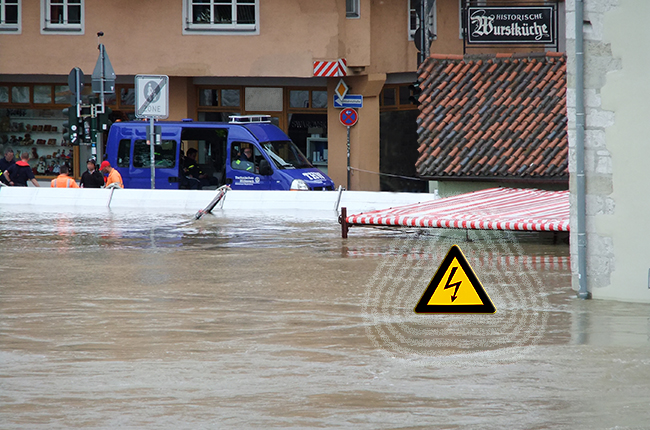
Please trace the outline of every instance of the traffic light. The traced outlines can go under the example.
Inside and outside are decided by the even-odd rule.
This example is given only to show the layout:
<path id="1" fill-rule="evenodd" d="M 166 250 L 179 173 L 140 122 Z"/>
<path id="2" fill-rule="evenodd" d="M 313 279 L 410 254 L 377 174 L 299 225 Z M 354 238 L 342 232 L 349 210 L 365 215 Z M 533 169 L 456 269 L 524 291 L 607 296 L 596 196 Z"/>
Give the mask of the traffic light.
<path id="1" fill-rule="evenodd" d="M 419 98 L 422 92 L 421 83 L 418 81 L 415 82 L 408 86 L 410 92 L 409 101 L 411 103 L 415 105 L 415 106 L 419 106 L 420 104 Z"/>
<path id="2" fill-rule="evenodd" d="M 82 106 L 81 111 L 81 119 L 80 140 L 86 144 L 90 144 L 93 139 L 93 126 L 92 110 L 91 106 Z"/>
<path id="3" fill-rule="evenodd" d="M 112 110 L 108 107 L 104 107 L 104 113 L 101 113 L 97 114 L 98 120 L 98 125 L 99 131 L 107 131 L 110 127 L 112 124 L 112 122 L 110 118 L 112 114 Z"/>
<path id="4" fill-rule="evenodd" d="M 68 140 L 74 145 L 79 145 L 81 138 L 82 134 L 81 127 L 81 121 L 77 114 L 77 106 L 71 106 L 62 110 L 63 114 L 67 117 L 67 120 L 63 122 L 63 127 L 68 130 Z"/>

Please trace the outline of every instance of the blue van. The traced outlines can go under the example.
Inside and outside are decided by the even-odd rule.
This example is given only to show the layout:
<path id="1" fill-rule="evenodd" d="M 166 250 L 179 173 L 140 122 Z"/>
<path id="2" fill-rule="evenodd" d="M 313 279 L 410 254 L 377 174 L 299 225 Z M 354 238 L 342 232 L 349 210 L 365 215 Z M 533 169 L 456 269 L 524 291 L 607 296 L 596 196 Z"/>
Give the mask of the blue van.
<path id="1" fill-rule="evenodd" d="M 334 190 L 334 183 L 329 177 L 313 166 L 283 131 L 269 122 L 266 116 L 249 116 L 245 117 L 231 117 L 230 123 L 200 122 L 183 121 L 179 122 L 155 122 L 161 129 L 160 141 L 155 146 L 155 189 L 201 188 L 228 185 L 233 189 L 258 190 Z M 147 142 L 149 123 L 145 121 L 115 122 L 111 127 L 106 144 L 106 158 L 121 174 L 126 188 L 140 188 L 147 189 L 151 187 L 150 164 L 150 148 Z M 184 167 L 197 162 L 202 174 L 200 182 L 184 173 Z M 181 151 L 193 157 L 194 163 L 181 156 Z M 245 158 L 244 153 L 251 154 L 250 160 Z"/>

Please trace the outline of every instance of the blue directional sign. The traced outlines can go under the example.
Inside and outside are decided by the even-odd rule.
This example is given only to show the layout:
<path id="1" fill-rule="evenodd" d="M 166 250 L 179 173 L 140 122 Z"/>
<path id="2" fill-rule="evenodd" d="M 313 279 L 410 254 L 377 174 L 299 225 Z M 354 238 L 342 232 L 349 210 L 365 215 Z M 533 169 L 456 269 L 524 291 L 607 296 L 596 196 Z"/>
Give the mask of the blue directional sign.
<path id="1" fill-rule="evenodd" d="M 352 95 L 348 94 L 342 99 L 338 98 L 335 94 L 334 99 L 334 108 L 363 108 L 363 95 Z"/>

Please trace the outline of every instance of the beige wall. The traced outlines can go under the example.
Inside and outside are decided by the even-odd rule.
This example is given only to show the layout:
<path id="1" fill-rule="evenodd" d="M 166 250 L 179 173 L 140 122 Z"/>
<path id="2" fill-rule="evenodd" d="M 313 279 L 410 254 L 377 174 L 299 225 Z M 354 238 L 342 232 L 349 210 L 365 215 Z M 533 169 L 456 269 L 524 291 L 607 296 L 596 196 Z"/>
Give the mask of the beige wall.
<path id="1" fill-rule="evenodd" d="M 459 0 L 436 0 L 437 10 L 437 39 L 432 42 L 430 52 L 440 54 L 463 54 L 463 41 L 460 37 L 459 24 Z"/>
<path id="2" fill-rule="evenodd" d="M 415 63 L 405 60 L 405 51 L 415 53 L 412 42 L 407 40 L 407 8 L 403 0 L 361 1 L 361 19 L 345 19 L 345 0 L 278 0 L 260 2 L 259 35 L 182 35 L 182 0 L 141 1 L 119 0 L 106 1 L 86 0 L 85 5 L 85 35 L 42 35 L 40 31 L 40 1 L 22 1 L 22 35 L 0 35 L 0 74 L 33 74 L 66 75 L 77 65 L 87 74 L 91 74 L 98 56 L 96 32 L 103 31 L 105 35 L 102 39 L 117 75 L 133 75 L 143 73 L 177 76 L 259 76 L 312 77 L 312 61 L 345 57 L 351 65 L 368 66 L 395 71 L 414 71 Z M 383 37 L 371 40 L 371 21 L 378 15 L 382 21 L 392 20 L 396 23 L 386 28 Z"/>
<path id="3" fill-rule="evenodd" d="M 379 100 L 378 96 L 384 84 L 386 78 L 386 74 L 373 74 L 368 76 L 350 77 L 344 79 L 350 88 L 350 93 L 364 95 L 363 108 L 357 109 L 359 116 L 358 123 L 350 128 L 350 167 L 379 173 Z M 328 167 L 328 173 L 337 186 L 347 187 L 347 128 L 340 123 L 339 116 L 341 110 L 328 106 L 328 150 L 329 154 Z M 379 175 L 354 171 L 351 176 L 349 190 L 379 190 Z M 328 86 L 328 93 L 333 97 L 335 84 L 339 81 L 331 79 Z"/>
<path id="4" fill-rule="evenodd" d="M 650 303 L 650 254 L 648 247 L 650 228 L 646 220 L 650 211 L 650 200 L 646 194 L 650 181 L 647 167 L 650 156 L 647 134 L 647 114 L 650 109 L 650 87 L 647 74 L 650 63 L 648 55 L 641 55 L 650 43 L 650 34 L 645 21 L 650 14 L 650 3 L 631 0 L 608 0 L 599 2 L 590 1 L 585 3 L 587 20 L 591 21 L 591 31 L 586 33 L 586 45 L 587 122 L 586 163 L 587 183 L 587 231 L 588 285 L 594 297 Z M 606 49 L 594 50 L 603 46 L 612 48 L 609 58 L 605 57 Z M 595 44 L 601 39 L 602 45 Z"/>

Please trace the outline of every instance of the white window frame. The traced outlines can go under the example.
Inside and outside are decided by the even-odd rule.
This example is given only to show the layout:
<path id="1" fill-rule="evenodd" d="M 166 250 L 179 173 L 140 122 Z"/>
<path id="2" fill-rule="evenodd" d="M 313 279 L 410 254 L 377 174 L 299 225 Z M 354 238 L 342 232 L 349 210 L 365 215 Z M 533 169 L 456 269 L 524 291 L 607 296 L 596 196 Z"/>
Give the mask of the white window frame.
<path id="1" fill-rule="evenodd" d="M 85 0 L 81 0 L 78 4 L 80 8 L 80 23 L 70 23 L 64 22 L 63 24 L 57 23 L 51 23 L 51 10 L 52 0 L 41 0 L 41 34 L 64 34 L 68 35 L 72 34 L 79 35 L 84 35 L 85 9 Z M 54 0 L 57 4 L 61 4 L 64 8 L 64 20 L 67 21 L 68 7 L 73 5 L 77 6 L 77 3 L 69 5 L 67 0 Z"/>
<path id="2" fill-rule="evenodd" d="M 237 6 L 238 0 L 211 0 L 208 4 L 212 9 L 216 5 L 230 3 L 232 4 L 233 23 L 219 24 L 214 23 L 200 24 L 192 23 L 192 7 L 193 5 L 192 0 L 183 0 L 182 35 L 204 35 L 209 34 L 238 35 L 259 35 L 259 0 L 256 0 L 252 3 L 242 3 L 242 5 L 253 6 L 255 10 L 255 24 L 238 24 L 236 20 Z"/>
<path id="3" fill-rule="evenodd" d="M 412 0 L 407 1 L 408 15 L 407 13 L 408 20 L 407 24 L 408 28 L 408 40 L 414 40 L 414 36 L 416 31 L 420 24 L 420 20 L 414 7 L 412 7 Z M 434 0 L 429 14 L 431 22 L 431 31 L 433 34 L 432 40 L 437 40 L 437 4 L 435 0 Z M 415 14 L 415 27 L 412 26 L 412 18 Z"/>
<path id="4" fill-rule="evenodd" d="M 356 19 L 360 18 L 360 0 L 346 0 L 346 18 L 349 19 Z"/>
<path id="5" fill-rule="evenodd" d="M 21 24 L 22 20 L 21 10 L 22 8 L 21 1 L 23 0 L 18 0 L 14 3 L 7 4 L 7 0 L 0 0 L 0 33 L 15 34 L 21 34 L 22 28 Z M 6 6 L 11 5 L 17 5 L 17 23 L 13 23 L 9 24 L 5 23 Z"/>

